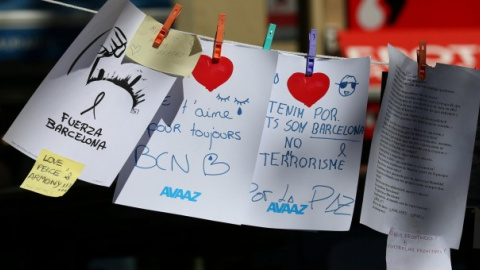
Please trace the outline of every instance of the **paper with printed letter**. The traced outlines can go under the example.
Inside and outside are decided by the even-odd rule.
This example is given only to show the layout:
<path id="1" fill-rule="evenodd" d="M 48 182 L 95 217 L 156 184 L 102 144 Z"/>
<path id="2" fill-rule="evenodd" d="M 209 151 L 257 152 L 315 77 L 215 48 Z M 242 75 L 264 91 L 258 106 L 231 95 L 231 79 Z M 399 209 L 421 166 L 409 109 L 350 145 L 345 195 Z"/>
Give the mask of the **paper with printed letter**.
<path id="1" fill-rule="evenodd" d="M 109 0 L 85 28 L 61 58 L 29 100 L 4 137 L 5 141 L 35 160 L 43 148 L 86 165 L 80 179 L 97 185 L 110 186 L 143 133 L 143 129 L 151 120 L 176 78 L 174 78 L 134 63 L 122 63 L 127 44 L 146 15 L 128 1 L 117 1 Z"/>
<path id="2" fill-rule="evenodd" d="M 255 172 L 248 196 L 248 217 L 245 224 L 272 228 L 314 230 L 349 230 L 354 206 L 362 152 L 368 91 L 370 59 L 366 58 L 338 60 L 315 60 L 314 73 L 309 78 L 305 74 L 306 59 L 302 57 L 280 54 L 271 97 L 269 102 L 262 140 L 256 162 Z"/>
<path id="3" fill-rule="evenodd" d="M 427 79 L 423 81 L 417 78 L 417 63 L 390 45 L 389 50 L 389 73 L 379 116 L 377 120 L 370 153 L 360 222 L 380 232 L 387 234 L 391 227 L 409 233 L 442 236 L 450 248 L 458 249 L 462 233 L 475 139 L 480 98 L 480 92 L 473 89 L 480 89 L 480 71 L 473 69 L 437 63 L 435 67 L 427 67 Z"/>
<path id="4" fill-rule="evenodd" d="M 43 148 L 38 158 L 33 167 L 20 187 L 46 196 L 57 197 L 63 196 L 73 185 L 84 168 L 84 164 L 79 163 L 70 159 L 63 157 Z"/>
<path id="5" fill-rule="evenodd" d="M 164 104 L 160 110 L 171 107 L 161 116 L 162 120 L 145 126 L 147 143 L 139 144 L 119 176 L 114 202 L 118 204 L 158 211 L 235 224 L 241 224 L 246 204 L 245 199 L 248 194 L 272 86 L 272 81 L 276 66 L 277 52 L 242 47 L 228 44 L 222 44 L 222 56 L 218 63 L 213 63 L 210 57 L 214 43 L 201 40 L 203 52 L 191 76 L 176 83 L 171 91 L 172 95 Z M 173 121 L 168 120 L 172 111 L 178 112 Z"/>

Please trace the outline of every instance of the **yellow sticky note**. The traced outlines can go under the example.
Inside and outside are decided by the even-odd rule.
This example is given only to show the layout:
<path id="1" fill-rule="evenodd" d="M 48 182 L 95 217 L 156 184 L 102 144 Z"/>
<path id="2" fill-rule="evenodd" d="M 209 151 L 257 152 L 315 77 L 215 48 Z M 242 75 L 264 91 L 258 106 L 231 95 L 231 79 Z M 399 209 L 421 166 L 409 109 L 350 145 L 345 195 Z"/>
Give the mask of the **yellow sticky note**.
<path id="1" fill-rule="evenodd" d="M 126 57 L 137 63 L 155 70 L 174 75 L 185 76 L 190 76 L 202 52 L 201 44 L 196 35 L 187 34 L 171 29 L 166 37 L 158 48 L 151 46 L 163 25 L 150 16 L 146 16 L 128 46 L 126 53 Z"/>
<path id="2" fill-rule="evenodd" d="M 75 182 L 81 173 L 84 167 L 84 164 L 69 159 L 44 149 L 43 148 L 32 169 L 20 187 L 46 196 L 57 197 L 63 196 Z"/>

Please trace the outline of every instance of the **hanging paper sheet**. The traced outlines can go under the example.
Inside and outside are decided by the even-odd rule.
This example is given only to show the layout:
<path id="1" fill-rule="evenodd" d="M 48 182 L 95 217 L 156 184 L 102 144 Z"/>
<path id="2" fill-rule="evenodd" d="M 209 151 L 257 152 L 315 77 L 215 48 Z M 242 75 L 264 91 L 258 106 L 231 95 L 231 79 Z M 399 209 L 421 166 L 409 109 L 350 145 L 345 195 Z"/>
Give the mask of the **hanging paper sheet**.
<path id="1" fill-rule="evenodd" d="M 360 167 L 368 92 L 368 87 L 370 60 L 365 58 L 342 60 L 315 60 L 313 76 L 305 77 L 306 58 L 290 55 L 279 55 L 278 65 L 271 99 L 268 106 L 266 123 L 257 159 L 254 178 L 250 187 L 248 217 L 246 224 L 265 227 L 288 229 L 319 230 L 348 230 L 351 222 L 355 200 Z"/>
<path id="2" fill-rule="evenodd" d="M 370 153 L 360 222 L 378 231 L 387 234 L 392 226 L 404 232 L 440 236 L 444 237 L 449 247 L 458 249 L 461 237 L 465 212 L 479 108 L 480 92 L 480 71 L 473 69 L 437 63 L 434 68 L 428 67 L 426 71 L 426 80 L 422 81 L 417 78 L 417 63 L 389 44 L 389 73 L 380 111 L 375 130 Z"/>
<path id="3" fill-rule="evenodd" d="M 144 141 L 139 144 L 119 176 L 114 202 L 118 204 L 158 211 L 235 224 L 241 223 L 245 207 L 245 203 L 253 173 L 275 72 L 277 57 L 276 52 L 225 44 L 222 45 L 222 56 L 218 63 L 212 63 L 210 56 L 213 50 L 213 43 L 201 40 L 203 53 L 191 76 L 175 84 L 166 101 L 155 118 L 162 118 L 161 122 L 154 122 L 147 126 Z M 171 123 L 172 112 L 178 114 Z"/>
<path id="4" fill-rule="evenodd" d="M 126 1 L 108 1 L 84 29 L 51 71 L 27 103 L 4 137 L 5 141 L 35 160 L 43 147 L 60 155 L 86 165 L 79 179 L 92 183 L 109 187 L 143 133 L 144 126 L 149 123 L 174 82 L 174 78 L 134 63 L 122 63 L 123 58 L 128 42 L 146 16 L 132 4 Z"/>

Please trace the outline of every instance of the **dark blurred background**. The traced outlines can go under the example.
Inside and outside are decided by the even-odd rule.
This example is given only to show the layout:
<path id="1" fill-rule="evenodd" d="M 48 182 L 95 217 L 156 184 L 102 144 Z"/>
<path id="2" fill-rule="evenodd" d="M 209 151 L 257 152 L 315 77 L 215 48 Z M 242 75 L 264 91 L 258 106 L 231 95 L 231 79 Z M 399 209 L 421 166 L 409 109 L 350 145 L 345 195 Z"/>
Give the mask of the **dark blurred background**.
<path id="1" fill-rule="evenodd" d="M 381 71 L 386 71 L 387 65 L 372 64 L 366 130 L 357 198 L 351 230 L 347 232 L 309 232 L 267 229 L 232 225 L 120 206 L 112 203 L 115 184 L 108 188 L 77 181 L 67 194 L 59 198 L 51 198 L 18 188 L 35 162 L 4 142 L 0 146 L 0 269 L 75 269 L 98 270 L 183 269 L 201 270 L 209 269 L 386 269 L 385 258 L 387 237 L 360 224 L 359 220 L 365 173 L 371 138 L 380 104 L 381 90 Z M 183 4 L 182 13 L 174 25 L 176 29 L 214 37 L 217 12 L 227 13 L 226 39 L 261 46 L 269 22 L 278 24 L 272 49 L 306 53 L 309 28 L 317 28 L 321 36 L 317 50 L 318 54 L 349 57 L 371 56 L 373 61 L 388 62 L 384 50 L 389 42 L 407 53 L 415 53 L 420 39 L 426 39 L 429 65 L 437 62 L 473 67 L 480 67 L 480 2 L 472 0 L 453 1 L 319 0 L 210 0 L 188 1 L 152 0 L 131 0 L 144 12 L 163 22 L 176 2 Z M 4 134 L 25 104 L 52 67 L 94 14 L 36 0 L 0 0 L 0 137 Z M 474 229 L 474 208 L 480 206 L 480 140 L 476 142 L 462 239 L 460 249 L 451 251 L 452 269 L 480 269 L 480 249 L 473 249 Z M 104 0 L 63 1 L 96 11 L 104 4 Z"/>

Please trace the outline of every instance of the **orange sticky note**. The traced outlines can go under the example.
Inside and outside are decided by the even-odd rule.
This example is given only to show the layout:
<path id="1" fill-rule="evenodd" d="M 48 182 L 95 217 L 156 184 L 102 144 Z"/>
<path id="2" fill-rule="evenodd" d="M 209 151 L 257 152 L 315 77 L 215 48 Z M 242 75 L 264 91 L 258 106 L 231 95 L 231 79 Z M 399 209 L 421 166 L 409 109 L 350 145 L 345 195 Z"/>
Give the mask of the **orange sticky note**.
<path id="1" fill-rule="evenodd" d="M 33 167 L 20 187 L 46 196 L 55 197 L 59 197 L 64 195 L 76 181 L 80 175 L 85 165 L 44 149 L 43 148 Z"/>

